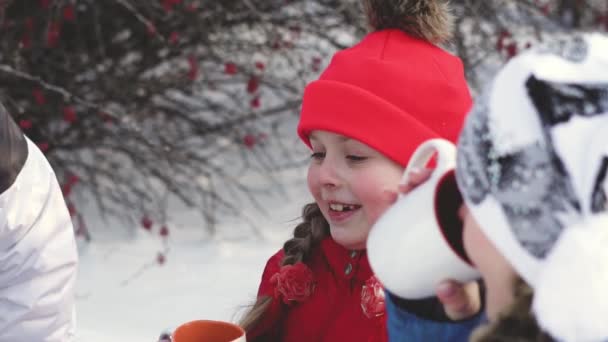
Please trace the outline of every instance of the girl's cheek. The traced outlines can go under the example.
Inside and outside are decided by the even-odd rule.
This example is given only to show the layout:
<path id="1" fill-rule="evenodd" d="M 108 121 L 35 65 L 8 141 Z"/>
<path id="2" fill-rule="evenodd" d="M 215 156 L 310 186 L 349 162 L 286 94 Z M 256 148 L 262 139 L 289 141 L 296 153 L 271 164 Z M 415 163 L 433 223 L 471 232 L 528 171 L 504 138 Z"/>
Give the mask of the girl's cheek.
<path id="1" fill-rule="evenodd" d="M 314 166 L 310 166 L 308 169 L 307 176 L 307 182 L 310 192 L 313 193 L 314 189 L 314 188 L 318 187 L 318 174 L 317 170 L 315 170 Z"/>
<path id="2" fill-rule="evenodd" d="M 389 190 L 384 190 L 379 195 L 375 202 L 376 202 L 374 206 L 370 208 L 369 215 L 371 225 L 373 224 L 393 205 L 397 198 L 397 193 Z"/>

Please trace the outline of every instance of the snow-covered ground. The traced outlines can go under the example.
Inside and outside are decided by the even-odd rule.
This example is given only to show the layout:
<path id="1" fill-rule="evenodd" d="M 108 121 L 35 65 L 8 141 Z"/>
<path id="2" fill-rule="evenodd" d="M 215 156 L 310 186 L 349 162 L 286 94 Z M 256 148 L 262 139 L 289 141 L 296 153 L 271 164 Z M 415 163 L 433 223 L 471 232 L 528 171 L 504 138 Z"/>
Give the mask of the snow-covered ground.
<path id="1" fill-rule="evenodd" d="M 165 245 L 154 229 L 150 232 L 138 228 L 135 234 L 125 234 L 128 230 L 118 224 L 97 224 L 98 228 L 92 232 L 93 242 L 79 245 L 81 259 L 79 279 L 77 285 L 78 341 L 87 342 L 123 341 L 128 342 L 154 342 L 163 330 L 172 329 L 182 323 L 197 319 L 209 319 L 235 321 L 246 305 L 254 300 L 261 273 L 268 257 L 279 249 L 291 233 L 301 208 L 310 198 L 306 190 L 304 169 L 290 171 L 279 176 L 287 191 L 286 196 L 264 198 L 264 204 L 270 215 L 262 215 L 253 210 L 246 210 L 246 214 L 254 219 L 262 229 L 263 237 L 258 239 L 245 224 L 235 219 L 227 218 L 219 225 L 217 235 L 213 237 L 206 236 L 199 223 L 184 209 L 174 209 L 170 214 L 174 218 L 167 245 L 169 249 L 164 264 L 160 265 L 156 260 L 158 252 L 163 250 Z"/>

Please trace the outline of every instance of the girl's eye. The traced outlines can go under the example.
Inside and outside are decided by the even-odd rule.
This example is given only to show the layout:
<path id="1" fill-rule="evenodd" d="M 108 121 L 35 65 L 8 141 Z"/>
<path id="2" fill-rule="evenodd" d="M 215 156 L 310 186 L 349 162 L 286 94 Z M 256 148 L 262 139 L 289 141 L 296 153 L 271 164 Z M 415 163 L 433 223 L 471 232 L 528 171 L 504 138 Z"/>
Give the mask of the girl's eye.
<path id="1" fill-rule="evenodd" d="M 367 157 L 355 155 L 347 155 L 346 158 L 351 161 L 357 162 L 366 160 L 367 158 Z"/>
<path id="2" fill-rule="evenodd" d="M 325 157 L 325 153 L 323 152 L 315 152 L 311 154 L 311 159 L 319 160 L 324 158 Z"/>

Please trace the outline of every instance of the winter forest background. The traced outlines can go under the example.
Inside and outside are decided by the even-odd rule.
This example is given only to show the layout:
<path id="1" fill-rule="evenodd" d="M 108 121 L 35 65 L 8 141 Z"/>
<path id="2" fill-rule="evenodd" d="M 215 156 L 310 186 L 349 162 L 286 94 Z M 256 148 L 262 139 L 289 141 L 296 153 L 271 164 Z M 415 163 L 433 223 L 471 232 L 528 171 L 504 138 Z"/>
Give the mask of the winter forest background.
<path id="1" fill-rule="evenodd" d="M 75 227 L 82 259 L 78 291 L 80 341 L 154 341 L 160 332 L 186 321 L 201 318 L 233 320 L 241 307 L 253 299 L 266 258 L 280 247 L 293 228 L 301 207 L 309 200 L 304 181 L 308 154 L 294 133 L 303 87 L 321 73 L 334 51 L 353 45 L 367 30 L 359 0 L 0 0 L 0 98 L 24 131 L 48 157 L 57 172 Z M 457 19 L 453 43 L 445 47 L 462 58 L 472 92 L 476 94 L 500 64 L 535 44 L 555 40 L 555 34 L 574 29 L 608 31 L 608 0 L 451 0 Z"/>

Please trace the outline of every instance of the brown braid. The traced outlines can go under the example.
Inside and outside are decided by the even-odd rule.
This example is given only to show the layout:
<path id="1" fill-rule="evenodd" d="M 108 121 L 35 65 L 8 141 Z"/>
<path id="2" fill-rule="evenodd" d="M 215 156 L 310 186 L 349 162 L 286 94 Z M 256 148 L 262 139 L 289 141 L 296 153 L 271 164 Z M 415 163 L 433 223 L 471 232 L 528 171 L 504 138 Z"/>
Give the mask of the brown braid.
<path id="1" fill-rule="evenodd" d="M 313 250 L 325 237 L 329 235 L 329 226 L 316 203 L 311 203 L 304 206 L 302 213 L 302 222 L 295 227 L 293 237 L 284 244 L 283 248 L 285 255 L 281 263 L 283 265 L 290 265 L 299 262 L 306 262 L 309 258 Z M 263 296 L 258 298 L 241 320 L 240 325 L 245 331 L 249 331 L 258 324 L 268 308 L 272 303 L 273 297 Z"/>
<path id="2" fill-rule="evenodd" d="M 543 332 L 538 325 L 531 308 L 533 296 L 533 290 L 520 277 L 515 286 L 514 303 L 499 317 L 498 321 L 478 328 L 471 337 L 470 342 L 549 342 L 553 341 L 550 336 Z"/>
<path id="3" fill-rule="evenodd" d="M 302 213 L 303 222 L 296 226 L 294 230 L 294 237 L 286 242 L 283 247 L 285 255 L 281 265 L 290 265 L 299 262 L 306 262 L 310 256 L 311 251 L 317 246 L 319 242 L 329 235 L 329 226 L 316 203 L 311 203 L 304 206 Z"/>

